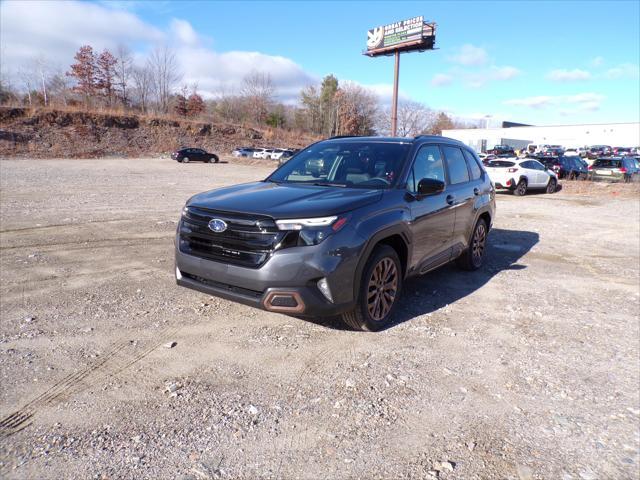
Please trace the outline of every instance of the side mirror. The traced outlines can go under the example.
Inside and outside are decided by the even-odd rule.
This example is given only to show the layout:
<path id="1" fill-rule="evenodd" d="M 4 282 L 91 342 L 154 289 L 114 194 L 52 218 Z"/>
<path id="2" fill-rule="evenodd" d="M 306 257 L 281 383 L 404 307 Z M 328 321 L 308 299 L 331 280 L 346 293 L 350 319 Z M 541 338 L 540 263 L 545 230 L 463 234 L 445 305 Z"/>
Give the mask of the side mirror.
<path id="1" fill-rule="evenodd" d="M 419 181 L 418 188 L 418 194 L 422 196 L 432 195 L 440 193 L 444 191 L 445 187 L 445 183 L 439 180 L 435 179 L 428 178 L 424 178 Z"/>

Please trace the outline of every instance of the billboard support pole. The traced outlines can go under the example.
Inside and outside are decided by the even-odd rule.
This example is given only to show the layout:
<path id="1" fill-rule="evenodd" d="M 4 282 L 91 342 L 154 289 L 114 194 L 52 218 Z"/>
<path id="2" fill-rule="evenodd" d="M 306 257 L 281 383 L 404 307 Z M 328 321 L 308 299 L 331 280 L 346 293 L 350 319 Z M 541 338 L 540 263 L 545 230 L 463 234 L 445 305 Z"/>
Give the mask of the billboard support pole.
<path id="1" fill-rule="evenodd" d="M 397 49 L 395 53 L 394 84 L 393 89 L 392 108 L 391 115 L 391 136 L 395 137 L 397 133 L 397 120 L 398 98 L 399 69 L 400 59 L 400 53 Z"/>

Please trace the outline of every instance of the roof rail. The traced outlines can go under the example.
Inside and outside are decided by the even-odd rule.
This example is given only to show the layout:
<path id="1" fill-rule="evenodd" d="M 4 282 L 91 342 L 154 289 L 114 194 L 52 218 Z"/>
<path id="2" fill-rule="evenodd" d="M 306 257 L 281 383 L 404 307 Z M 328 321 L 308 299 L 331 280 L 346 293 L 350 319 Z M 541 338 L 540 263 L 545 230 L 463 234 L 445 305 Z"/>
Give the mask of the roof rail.
<path id="1" fill-rule="evenodd" d="M 347 138 L 360 137 L 360 135 L 337 135 L 329 138 L 330 139 Z"/>

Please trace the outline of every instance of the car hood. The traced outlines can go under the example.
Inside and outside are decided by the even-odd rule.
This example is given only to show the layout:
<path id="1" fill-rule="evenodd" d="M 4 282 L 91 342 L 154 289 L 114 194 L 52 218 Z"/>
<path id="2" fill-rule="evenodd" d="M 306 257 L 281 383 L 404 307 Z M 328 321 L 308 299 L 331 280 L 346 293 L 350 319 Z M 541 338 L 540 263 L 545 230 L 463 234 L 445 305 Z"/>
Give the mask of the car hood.
<path id="1" fill-rule="evenodd" d="M 381 198 L 383 192 L 379 189 L 370 189 L 331 187 L 295 184 L 279 184 L 267 182 L 255 182 L 212 190 L 195 195 L 188 201 L 186 205 L 227 212 L 244 213 L 251 213 L 269 216 L 276 219 L 330 216 L 350 211 L 377 201 Z"/>

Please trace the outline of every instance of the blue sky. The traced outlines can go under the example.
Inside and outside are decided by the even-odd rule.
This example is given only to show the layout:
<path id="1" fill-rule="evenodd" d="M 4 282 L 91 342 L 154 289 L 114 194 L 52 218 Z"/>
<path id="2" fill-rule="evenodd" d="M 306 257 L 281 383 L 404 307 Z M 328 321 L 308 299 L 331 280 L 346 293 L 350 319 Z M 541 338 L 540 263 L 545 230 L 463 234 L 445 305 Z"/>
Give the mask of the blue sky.
<path id="1" fill-rule="evenodd" d="M 537 124 L 617 122 L 640 121 L 640 81 L 637 74 L 640 55 L 640 1 L 439 2 L 263 2 L 66 2 L 47 12 L 53 2 L 38 4 L 23 2 L 31 7 L 15 13 L 18 3 L 4 1 L 2 14 L 45 15 L 54 26 L 51 40 L 38 28 L 40 48 L 61 50 L 50 54 L 62 63 L 76 42 L 109 47 L 120 41 L 130 44 L 140 57 L 160 41 L 177 49 L 185 71 L 185 81 L 197 82 L 207 95 L 215 95 L 218 90 L 232 90 L 246 69 L 271 70 L 283 98 L 293 102 L 300 87 L 329 74 L 367 86 L 388 102 L 393 78 L 393 59 L 362 56 L 368 28 L 419 15 L 438 23 L 437 51 L 402 55 L 400 85 L 402 98 L 409 98 L 463 117 L 506 119 Z M 14 25 L 8 19 L 2 23 L 1 44 L 7 65 L 18 64 L 17 55 L 31 56 L 19 28 Z M 6 53 L 18 38 L 23 40 L 17 52 Z M 60 29 L 74 40 L 60 40 Z M 74 26 L 74 19 L 83 25 Z"/>

